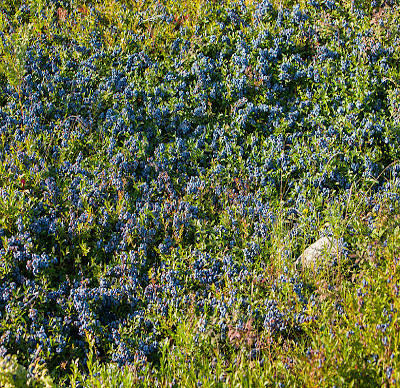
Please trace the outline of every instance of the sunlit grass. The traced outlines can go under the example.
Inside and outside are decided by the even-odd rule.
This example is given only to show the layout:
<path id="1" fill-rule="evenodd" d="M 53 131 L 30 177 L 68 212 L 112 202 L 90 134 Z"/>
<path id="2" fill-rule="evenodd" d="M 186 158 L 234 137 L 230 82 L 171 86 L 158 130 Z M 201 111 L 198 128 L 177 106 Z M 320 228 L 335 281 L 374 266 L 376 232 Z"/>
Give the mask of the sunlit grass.
<path id="1" fill-rule="evenodd" d="M 51 251 L 59 260 L 48 273 L 31 274 L 24 263 L 21 271 L 48 292 L 60 272 L 67 283 L 85 285 L 77 271 L 84 272 L 96 284 L 113 276 L 105 273 L 113 266 L 125 267 L 128 257 L 137 274 L 137 309 L 144 313 L 114 325 L 117 334 L 137 352 L 131 366 L 122 366 L 111 360 L 121 349 L 100 331 L 112 330 L 105 323 L 83 336 L 79 346 L 68 337 L 65 351 L 53 354 L 62 334 L 50 332 L 48 349 L 37 345 L 35 357 L 25 351 L 34 332 L 29 309 L 35 306 L 44 317 L 49 306 L 44 294 L 24 295 L 24 287 L 16 287 L 10 303 L 1 301 L 0 344 L 21 327 L 25 330 L 11 346 L 12 356 L 0 360 L 0 385 L 12 387 L 132 387 L 235 387 L 281 386 L 300 387 L 397 386 L 400 378 L 399 351 L 400 233 L 398 159 L 400 107 L 398 51 L 400 6 L 358 1 L 337 1 L 321 10 L 312 10 L 308 1 L 275 0 L 263 5 L 271 11 L 261 18 L 255 13 L 257 1 L 156 1 L 142 0 L 66 1 L 55 4 L 47 1 L 27 0 L 29 16 L 18 1 L 8 1 L 0 16 L 0 121 L 10 112 L 24 124 L 0 123 L 0 277 L 4 283 L 15 276 L 15 253 L 22 237 L 12 240 L 18 231 L 36 227 L 41 238 L 25 244 L 39 256 Z M 341 253 L 311 268 L 299 268 L 295 261 L 310 244 L 326 234 L 345 244 Z M 94 243 L 120 236 L 112 228 L 134 213 L 142 200 L 149 202 L 124 237 L 127 248 L 109 252 Z M 45 61 L 58 57 L 52 65 L 58 81 L 48 86 L 51 70 L 27 79 L 26 65 L 30 47 L 43 47 Z M 285 112 L 275 120 L 252 116 L 251 108 L 266 105 Z M 290 115 L 304 102 L 314 123 L 302 124 Z M 42 109 L 46 130 L 34 130 L 36 123 L 27 119 L 35 109 Z M 56 233 L 47 235 L 39 228 L 59 211 Z M 193 274 L 202 271 L 211 278 L 223 265 L 227 268 L 219 281 L 201 280 Z M 136 54 L 158 66 L 124 66 Z M 145 255 L 141 242 L 156 233 L 151 259 Z M 129 98 L 108 78 L 111 74 L 130 87 Z M 192 192 L 183 190 L 191 174 L 202 183 Z M 311 63 L 312 72 L 294 77 L 302 61 Z M 218 84 L 218 97 L 210 98 L 212 82 L 220 76 L 227 82 Z M 144 358 L 138 348 L 151 345 L 153 340 L 159 346 Z M 376 133 L 362 132 L 355 127 L 368 120 Z M 101 182 L 105 192 L 90 191 L 90 181 Z M 197 213 L 186 224 L 177 209 L 188 216 L 193 205 Z M 124 316 L 124 303 L 110 308 L 112 314 Z M 193 114 L 205 94 L 207 101 L 200 116 Z M 289 26 L 280 20 L 300 12 L 297 20 Z M 151 304 L 144 295 L 147 286 L 155 287 Z M 29 105 L 32 94 L 50 104 Z M 115 156 L 140 166 L 133 172 Z M 75 306 L 71 296 L 65 309 L 72 317 Z M 385 57 L 374 62 L 370 56 L 390 53 L 390 65 Z M 240 78 L 246 83 L 242 98 L 237 91 Z M 57 120 L 51 116 L 51 103 L 61 112 Z M 31 81 L 36 91 L 28 96 L 24 88 Z M 253 56 L 242 70 L 246 51 L 253 52 Z M 184 306 L 176 307 L 174 297 L 186 298 Z M 240 23 L 231 22 L 236 14 L 232 10 L 243 13 Z M 114 284 L 126 286 L 124 272 Z M 196 75 L 202 65 L 206 69 L 203 80 Z M 169 110 L 170 114 L 155 116 L 156 109 Z M 176 120 L 169 127 L 161 125 L 161 120 Z M 58 173 L 69 168 L 73 171 L 59 179 Z M 51 193 L 51 182 L 58 184 L 59 192 Z M 185 121 L 191 121 L 189 130 L 179 127 Z M 256 40 L 267 30 L 260 48 Z M 100 54 L 89 63 L 87 53 Z M 284 66 L 296 57 L 287 73 Z M 330 137 L 312 136 L 331 131 Z M 276 42 L 283 35 L 287 46 Z M 173 243 L 165 250 L 166 236 Z M 117 124 L 129 128 L 119 133 Z M 218 57 L 219 67 L 209 64 Z M 75 80 L 64 85 L 63 77 Z M 88 102 L 93 89 L 98 94 Z M 77 97 L 82 107 L 72 105 Z M 286 87 L 284 94 L 274 86 Z M 340 182 L 344 174 L 350 182 Z M 166 303 L 167 313 L 159 308 Z"/>

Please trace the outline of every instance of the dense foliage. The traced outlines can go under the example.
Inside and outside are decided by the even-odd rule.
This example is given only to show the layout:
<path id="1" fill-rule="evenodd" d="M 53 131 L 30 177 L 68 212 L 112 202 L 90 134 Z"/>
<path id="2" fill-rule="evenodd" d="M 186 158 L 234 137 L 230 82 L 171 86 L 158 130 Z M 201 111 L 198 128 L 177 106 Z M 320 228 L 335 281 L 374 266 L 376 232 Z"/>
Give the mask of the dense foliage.
<path id="1" fill-rule="evenodd" d="M 396 1 L 316 1 L 302 2 L 138 1 L 4 0 L 0 10 L 0 356 L 34 386 L 67 385 L 182 385 L 287 384 L 302 386 L 397 385 L 400 378 L 398 302 L 399 286 L 400 101 L 399 72 L 400 9 Z M 341 242 L 342 252 L 325 266 L 308 270 L 293 264 L 307 245 L 324 235 L 333 236 Z M 11 378 L 0 370 L 0 382 L 12 385 Z"/>

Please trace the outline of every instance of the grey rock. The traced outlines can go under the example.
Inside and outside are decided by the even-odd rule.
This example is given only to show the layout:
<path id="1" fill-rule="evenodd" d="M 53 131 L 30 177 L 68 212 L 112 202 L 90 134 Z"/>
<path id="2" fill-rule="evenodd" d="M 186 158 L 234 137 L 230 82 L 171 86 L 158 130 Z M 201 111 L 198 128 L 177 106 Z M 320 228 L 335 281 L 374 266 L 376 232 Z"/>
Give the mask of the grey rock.
<path id="1" fill-rule="evenodd" d="M 301 265 L 303 268 L 308 267 L 312 267 L 326 263 L 329 259 L 333 259 L 341 254 L 341 249 L 340 244 L 338 240 L 332 237 L 323 237 L 319 239 L 305 250 L 296 261 L 296 265 Z"/>

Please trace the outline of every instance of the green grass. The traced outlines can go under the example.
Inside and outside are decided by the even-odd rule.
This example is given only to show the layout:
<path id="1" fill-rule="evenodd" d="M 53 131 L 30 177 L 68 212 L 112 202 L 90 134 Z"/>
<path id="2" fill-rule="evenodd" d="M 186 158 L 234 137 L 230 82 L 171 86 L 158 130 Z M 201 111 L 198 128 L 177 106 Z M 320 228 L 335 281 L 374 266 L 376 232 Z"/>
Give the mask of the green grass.
<path id="1" fill-rule="evenodd" d="M 291 316 L 283 333 L 268 333 L 259 319 L 248 316 L 241 329 L 235 326 L 247 314 L 243 309 L 241 316 L 228 316 L 224 322 L 217 313 L 200 313 L 194 302 L 183 309 L 171 310 L 165 319 L 158 318 L 157 334 L 164 339 L 157 355 L 147 363 L 121 368 L 111 362 L 103 362 L 89 333 L 85 343 L 90 352 L 86 362 L 78 358 L 66 359 L 49 372 L 47 365 L 35 365 L 29 370 L 18 363 L 17 356 L 0 360 L 0 387 L 50 387 L 54 386 L 89 387 L 263 387 L 267 386 L 304 387 L 395 387 L 400 383 L 400 203 L 374 189 L 381 176 L 352 182 L 351 188 L 328 199 L 311 190 L 306 193 L 297 213 L 288 217 L 285 197 L 291 177 L 277 171 L 281 187 L 270 189 L 276 216 L 268 240 L 259 240 L 261 251 L 250 273 L 242 284 L 234 285 L 226 278 L 225 289 L 209 289 L 216 300 L 224 300 L 235 286 L 252 307 L 261 309 L 266 299 L 273 298 L 278 302 L 277 308 Z M 0 30 L 5 32 L 5 39 L 0 40 L 0 85 L 9 84 L 20 94 L 26 49 L 30 40 L 40 39 L 40 31 L 52 39 L 63 63 L 71 55 L 56 42 L 55 34 L 85 44 L 90 38 L 91 28 L 99 23 L 109 53 L 119 44 L 122 57 L 138 46 L 168 69 L 174 66 L 168 52 L 171 42 L 182 35 L 177 25 L 187 29 L 185 38 L 194 40 L 195 46 L 182 60 L 191 63 L 200 49 L 208 48 L 204 38 L 218 33 L 218 9 L 232 5 L 232 1 L 128 1 L 106 0 L 94 3 L 101 17 L 90 13 L 87 2 L 71 2 L 70 7 L 58 10 L 57 27 L 51 14 L 57 10 L 38 0 L 27 0 L 35 15 L 15 30 L 9 26 L 18 22 L 18 1 L 7 1 L 7 7 L 14 20 L 0 12 Z M 206 191 L 199 201 L 200 211 L 208 215 L 208 221 L 195 226 L 197 239 L 191 246 L 183 229 L 174 236 L 180 248 L 161 258 L 183 275 L 185 263 L 190 263 L 192 247 L 218 255 L 224 245 L 223 232 L 215 233 L 215 224 L 232 229 L 230 213 L 214 204 Z M 334 237 L 346 241 L 346 255 L 338 257 L 337 265 L 322 265 L 317 268 L 300 270 L 293 264 L 302 251 L 327 229 Z M 366 3 L 364 7 L 372 36 L 381 42 L 398 37 L 399 5 L 378 10 L 388 19 L 384 27 L 373 18 L 377 11 Z M 35 204 L 27 201 L 16 190 L 7 199 L 0 197 L 0 218 L 2 227 L 12 229 L 21 213 L 28 221 Z M 391 116 L 387 119 L 397 124 L 394 136 L 399 135 L 399 67 L 392 66 L 386 76 Z M 40 133 L 42 150 L 33 135 L 9 153 L 16 160 L 21 149 L 29 153 L 40 152 L 47 163 L 51 164 L 50 148 L 54 134 Z M 76 139 L 61 160 L 72 160 L 83 150 L 95 149 L 102 142 L 101 133 L 88 130 L 84 140 Z M 101 236 L 101 230 L 86 224 L 82 226 L 80 245 L 75 247 L 76 265 L 92 257 L 89 235 Z M 333 12 L 336 21 L 321 18 L 315 28 L 320 31 L 321 42 L 328 41 L 344 16 Z M 254 228 L 251 217 L 242 217 L 236 229 L 244 247 Z M 308 300 L 306 307 L 298 300 L 292 282 L 276 284 L 280 276 L 299 279 L 303 282 L 303 294 Z M 147 70 L 135 76 L 145 90 L 157 82 L 160 75 Z M 176 16 L 176 25 L 157 22 L 160 3 Z M 37 190 L 43 175 L 27 171 L 24 177 L 33 191 Z M 0 164 L 0 186 L 7 187 L 15 175 L 6 167 Z M 353 91 L 361 100 L 365 95 L 368 81 L 361 69 L 358 78 L 359 88 Z M 304 9 L 308 4 L 304 1 L 275 0 L 275 7 L 289 7 L 298 3 Z M 397 149 L 386 155 L 382 144 L 375 158 L 392 160 L 398 156 Z M 225 176 L 226 180 L 242 194 L 251 189 Z M 109 205 L 115 217 L 125 204 L 121 193 L 118 203 Z M 386 181 L 393 193 L 400 194 L 398 178 Z M 105 58 L 98 76 L 108 73 L 111 67 L 110 58 Z M 232 167 L 244 172 L 244 162 L 240 158 L 230 161 Z M 157 283 L 163 274 L 149 268 L 149 278 Z M 348 152 L 344 150 L 332 160 L 332 171 Z M 11 269 L 5 259 L 0 266 L 0 274 L 5 277 Z M 130 322 L 123 335 L 133 337 L 136 322 Z M 127 30 L 144 37 L 142 43 L 131 40 Z M 138 153 L 144 157 L 150 146 L 144 140 Z M 15 305 L 14 320 L 24 320 L 19 307 Z M 206 176 L 212 183 L 212 190 L 219 185 L 219 177 Z M 302 322 L 300 331 L 295 324 L 302 317 L 316 317 Z M 102 264 L 93 263 L 94 273 L 102 273 Z M 8 139 L 2 134 L 0 148 L 5 150 Z M 342 0 L 350 15 L 353 2 Z M 194 29 L 200 22 L 203 36 L 196 35 Z M 318 91 L 319 101 L 324 105 L 324 91 Z M 262 273 L 266 276 L 260 281 L 252 274 Z M 242 255 L 234 251 L 235 260 L 242 260 Z M 27 362 L 27 355 L 18 354 L 19 359 Z M 211 120 L 218 121 L 209 106 Z M 228 203 L 231 194 L 226 191 L 224 200 Z M 74 52 L 75 60 L 80 60 L 80 53 Z M 74 18 L 66 18 L 64 13 L 73 14 Z M 94 151 L 87 159 L 98 157 Z M 250 145 L 250 135 L 243 133 Z M 75 126 L 82 128 L 83 124 L 76 121 Z M 399 58 L 399 49 L 396 45 L 395 54 Z M 254 3 L 246 1 L 250 10 Z M 230 120 L 228 112 L 222 120 Z M 194 294 L 198 285 L 192 284 Z M 220 330 L 226 324 L 225 334 Z M 348 124 L 343 116 L 342 125 Z"/>

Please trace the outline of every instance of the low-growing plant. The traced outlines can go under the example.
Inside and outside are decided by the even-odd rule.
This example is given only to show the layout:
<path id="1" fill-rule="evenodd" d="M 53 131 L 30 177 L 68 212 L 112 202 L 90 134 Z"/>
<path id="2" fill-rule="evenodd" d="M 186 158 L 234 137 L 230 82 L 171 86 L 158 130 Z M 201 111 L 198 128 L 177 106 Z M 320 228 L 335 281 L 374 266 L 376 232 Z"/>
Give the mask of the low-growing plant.
<path id="1" fill-rule="evenodd" d="M 4 0 L 0 12 L 0 290 L 0 386 L 204 386 L 398 386 L 398 293 L 399 209 L 398 30 L 399 4 L 395 1 L 223 1 L 146 1 Z M 306 248 L 324 236 L 338 242 L 337 256 L 325 251 L 314 266 L 302 268 L 296 263 Z"/>

